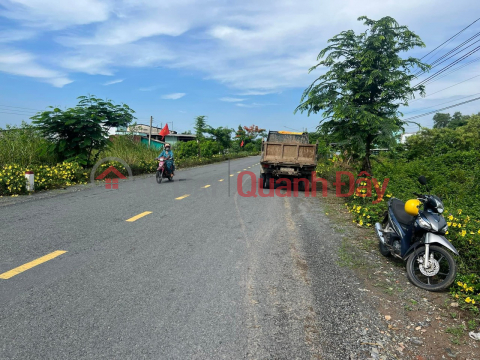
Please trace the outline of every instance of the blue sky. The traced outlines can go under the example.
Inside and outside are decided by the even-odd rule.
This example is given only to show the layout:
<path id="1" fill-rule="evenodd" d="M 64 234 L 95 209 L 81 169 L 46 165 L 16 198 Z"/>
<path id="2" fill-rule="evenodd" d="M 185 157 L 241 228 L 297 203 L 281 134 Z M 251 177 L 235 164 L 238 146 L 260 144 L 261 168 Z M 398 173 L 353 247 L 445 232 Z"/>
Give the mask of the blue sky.
<path id="1" fill-rule="evenodd" d="M 207 115 L 210 126 L 234 126 L 255 124 L 267 129 L 280 130 L 285 128 L 314 130 L 321 117 L 317 115 L 293 114 L 303 91 L 323 70 L 308 74 L 309 67 L 315 65 L 318 52 L 326 46 L 328 39 L 343 30 L 362 31 L 363 25 L 355 19 L 363 15 L 376 19 L 389 15 L 419 34 L 428 47 L 412 51 L 409 55 L 421 57 L 480 16 L 480 3 L 475 0 L 453 1 L 437 0 L 383 0 L 295 1 L 287 0 L 237 1 L 215 0 L 200 1 L 188 0 L 165 1 L 151 0 L 78 0 L 74 1 L 42 0 L 0 0 L 0 127 L 10 124 L 17 124 L 50 105 L 68 107 L 76 105 L 76 96 L 90 94 L 126 103 L 135 110 L 139 123 L 148 123 L 151 114 L 155 125 L 173 121 L 173 129 L 179 131 L 192 130 L 195 115 Z M 410 116 L 434 109 L 436 105 L 451 101 L 448 105 L 479 92 L 480 77 L 410 104 Z M 480 74 L 480 61 L 433 83 L 427 87 L 427 95 Z M 480 31 L 480 20 L 442 50 L 434 59 L 470 36 Z M 471 113 L 480 111 L 480 101 L 450 110 Z M 431 115 L 417 120 L 426 126 L 432 126 Z M 411 126 L 407 131 L 417 130 Z"/>

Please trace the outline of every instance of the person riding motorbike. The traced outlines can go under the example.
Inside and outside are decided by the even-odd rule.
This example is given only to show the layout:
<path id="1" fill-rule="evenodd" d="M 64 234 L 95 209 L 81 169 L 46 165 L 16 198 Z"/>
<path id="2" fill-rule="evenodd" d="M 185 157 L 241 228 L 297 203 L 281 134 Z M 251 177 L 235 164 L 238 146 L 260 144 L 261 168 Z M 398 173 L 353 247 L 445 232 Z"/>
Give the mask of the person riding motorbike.
<path id="1" fill-rule="evenodd" d="M 174 159 L 173 150 L 172 152 L 170 144 L 166 143 L 164 147 L 164 149 L 158 157 L 159 158 L 163 156 L 166 160 L 166 163 L 167 171 L 173 175 L 175 170 Z"/>

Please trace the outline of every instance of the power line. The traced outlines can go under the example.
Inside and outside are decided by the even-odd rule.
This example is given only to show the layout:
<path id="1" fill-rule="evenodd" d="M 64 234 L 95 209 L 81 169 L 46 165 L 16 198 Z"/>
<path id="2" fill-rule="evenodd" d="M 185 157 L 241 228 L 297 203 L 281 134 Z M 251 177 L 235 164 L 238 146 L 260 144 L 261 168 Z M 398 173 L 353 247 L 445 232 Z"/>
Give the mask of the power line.
<path id="1" fill-rule="evenodd" d="M 13 106 L 5 105 L 0 104 L 0 107 L 5 107 L 9 108 L 22 109 L 30 110 L 39 111 L 44 111 L 46 110 L 32 109 L 34 108 L 18 107 Z"/>
<path id="2" fill-rule="evenodd" d="M 452 40 L 468 28 L 479 20 L 480 20 L 480 18 L 478 18 L 469 25 L 450 38 L 443 43 L 438 46 L 434 49 L 421 58 L 420 60 L 424 59 L 424 58 L 430 54 L 434 53 L 433 52 L 441 47 L 442 47 Z"/>
<path id="3" fill-rule="evenodd" d="M 0 113 L 5 114 L 16 115 L 20 115 L 28 117 L 31 117 L 35 115 L 36 114 L 30 114 L 18 113 L 8 112 L 4 112 L 0 111 Z"/>
<path id="4" fill-rule="evenodd" d="M 480 93 L 478 93 L 471 95 L 467 96 L 457 99 L 449 101 L 431 106 L 424 108 L 419 109 L 404 113 L 404 115 L 413 113 L 417 112 L 431 108 L 432 108 L 446 104 L 456 101 L 472 97 L 480 94 Z"/>
<path id="5" fill-rule="evenodd" d="M 474 59 L 466 63 L 465 63 L 458 67 L 454 69 L 451 69 L 446 73 L 439 77 L 438 77 L 431 81 L 429 81 L 429 85 L 430 84 L 443 78 L 467 66 L 471 65 L 471 64 L 480 60 L 480 57 L 478 57 Z"/>
<path id="6" fill-rule="evenodd" d="M 479 77 L 480 75 L 477 75 L 470 78 L 455 84 L 440 90 L 425 96 L 426 97 L 420 98 L 415 99 L 411 101 L 410 102 L 410 103 L 418 100 L 421 100 L 427 97 L 438 93 L 453 87 L 465 82 L 466 82 L 472 79 Z M 480 59 L 479 57 L 478 59 Z M 446 76 L 445 74 L 444 76 Z"/>
<path id="7" fill-rule="evenodd" d="M 438 71 L 432 75 L 421 81 L 417 84 L 414 86 L 418 86 L 424 84 L 425 84 L 449 69 L 453 66 L 457 64 L 473 54 L 474 53 L 480 50 L 480 46 L 478 46 L 472 50 L 458 59 Z"/>
<path id="8" fill-rule="evenodd" d="M 425 116 L 429 115 L 451 108 L 468 103 L 475 101 L 480 100 L 480 97 L 479 97 L 469 100 L 456 104 L 443 108 L 432 111 L 422 114 L 411 117 L 406 119 L 402 119 L 402 121 L 406 121 L 411 120 Z"/>
<path id="9" fill-rule="evenodd" d="M 460 53 L 466 50 L 470 47 L 474 45 L 476 43 L 480 42 L 480 40 L 477 40 L 463 49 L 461 49 L 457 52 L 449 56 L 452 52 L 457 50 L 460 46 L 443 55 L 443 56 L 432 63 L 430 65 L 435 65 L 428 70 L 430 70 L 435 68 L 441 64 L 454 57 Z M 420 72 L 416 74 L 419 74 L 414 76 L 418 77 L 426 73 L 426 71 L 420 71 Z M 480 36 L 480 31 L 479 33 L 475 36 Z M 447 56 L 449 57 L 445 57 L 447 58 L 444 57 Z"/>
<path id="10" fill-rule="evenodd" d="M 461 48 L 468 43 L 473 40 L 477 37 L 480 36 L 480 32 L 478 32 L 478 33 L 466 40 L 462 43 L 439 58 L 430 64 L 428 65 L 433 65 L 438 63 L 438 62 L 457 50 Z M 417 77 L 420 76 L 425 73 L 427 72 L 425 71 L 420 70 L 415 74 L 413 74 Z M 443 62 L 449 59 L 454 56 L 460 52 L 465 50 L 466 48 L 462 50 L 442 61 Z M 467 47 L 467 48 L 471 46 L 472 44 Z"/>

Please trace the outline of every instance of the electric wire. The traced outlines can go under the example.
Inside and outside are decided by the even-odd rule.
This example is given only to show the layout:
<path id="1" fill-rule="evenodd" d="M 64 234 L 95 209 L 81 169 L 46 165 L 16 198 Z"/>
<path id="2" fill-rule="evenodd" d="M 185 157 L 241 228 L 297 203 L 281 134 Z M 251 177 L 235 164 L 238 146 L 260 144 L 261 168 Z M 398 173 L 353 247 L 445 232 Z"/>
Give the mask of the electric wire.
<path id="1" fill-rule="evenodd" d="M 409 112 L 403 113 L 404 115 L 413 113 L 436 107 L 439 106 L 453 102 L 465 99 L 478 95 L 480 95 L 480 93 L 476 93 L 476 94 L 471 95 L 460 98 L 459 98 L 445 102 L 431 106 L 415 110 Z"/>
<path id="2" fill-rule="evenodd" d="M 480 18 L 478 18 L 466 27 L 450 38 L 445 41 L 445 42 L 441 44 L 431 51 L 424 56 L 419 60 L 421 60 L 428 56 L 428 55 L 433 53 L 433 52 L 441 47 L 442 47 L 459 35 L 479 20 L 480 20 Z"/>
<path id="3" fill-rule="evenodd" d="M 411 120 L 425 116 L 433 114 L 438 112 L 468 103 L 475 101 L 480 100 L 480 97 L 479 97 L 459 103 L 446 107 L 432 111 L 422 114 L 421 114 L 411 117 L 404 119 L 401 120 L 403 121 L 407 121 Z"/>

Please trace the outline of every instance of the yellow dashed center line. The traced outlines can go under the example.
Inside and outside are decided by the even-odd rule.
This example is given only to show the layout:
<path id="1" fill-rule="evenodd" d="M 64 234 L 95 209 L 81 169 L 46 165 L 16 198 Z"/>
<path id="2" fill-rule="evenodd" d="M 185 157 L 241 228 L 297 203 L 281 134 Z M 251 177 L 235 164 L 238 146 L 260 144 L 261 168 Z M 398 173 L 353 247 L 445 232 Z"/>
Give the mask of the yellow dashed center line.
<path id="1" fill-rule="evenodd" d="M 240 171 L 236 172 L 238 173 L 242 172 Z"/>
<path id="2" fill-rule="evenodd" d="M 147 211 L 146 211 L 131 218 L 126 220 L 128 222 L 133 222 L 143 217 L 152 213 L 153 212 Z"/>
<path id="3" fill-rule="evenodd" d="M 235 174 L 231 174 L 230 177 L 233 177 L 234 175 Z"/>
<path id="4" fill-rule="evenodd" d="M 203 187 L 201 188 L 207 188 L 211 186 L 212 185 L 207 185 Z"/>
<path id="5" fill-rule="evenodd" d="M 21 273 L 38 265 L 48 261 L 54 258 L 67 252 L 68 251 L 64 251 L 58 250 L 25 264 L 9 271 L 2 274 L 0 274 L 0 279 L 9 279 L 12 277 Z"/>
<path id="6" fill-rule="evenodd" d="M 189 196 L 190 196 L 190 194 L 186 194 L 182 196 L 176 198 L 175 200 L 181 200 Z"/>
<path id="7" fill-rule="evenodd" d="M 243 169 L 245 171 L 248 169 Z"/>
<path id="8" fill-rule="evenodd" d="M 225 181 L 224 180 L 224 179 L 220 179 L 219 182 Z"/>

